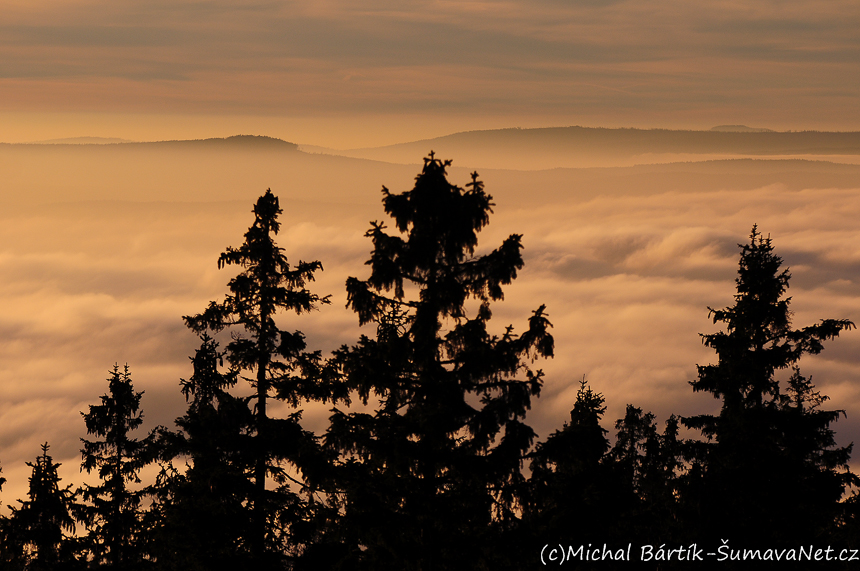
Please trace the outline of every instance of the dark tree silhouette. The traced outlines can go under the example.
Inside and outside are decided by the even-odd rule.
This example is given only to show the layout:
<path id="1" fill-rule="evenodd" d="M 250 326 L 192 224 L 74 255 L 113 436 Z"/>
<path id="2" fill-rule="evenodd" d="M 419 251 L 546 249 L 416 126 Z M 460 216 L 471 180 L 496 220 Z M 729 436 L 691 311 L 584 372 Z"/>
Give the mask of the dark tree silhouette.
<path id="1" fill-rule="evenodd" d="M 610 449 L 610 445 L 606 435 L 607 431 L 599 424 L 606 409 L 603 395 L 594 391 L 583 377 L 580 384 L 574 406 L 570 413 L 570 422 L 566 422 L 561 430 L 557 430 L 543 442 L 538 444 L 534 452 L 530 455 L 532 476 L 535 481 L 547 479 L 552 474 L 574 474 L 593 470 L 599 464 Z"/>
<path id="2" fill-rule="evenodd" d="M 618 498 L 619 479 L 613 466 L 605 461 L 611 446 L 600 423 L 606 409 L 603 395 L 594 391 L 583 378 L 568 422 L 536 446 L 531 456 L 531 474 L 524 518 L 526 525 L 523 530 L 530 533 L 530 558 L 540 551 L 537 545 L 576 536 L 578 542 L 611 541 L 615 536 L 620 510 L 619 504 L 629 498 Z"/>
<path id="3" fill-rule="evenodd" d="M 616 443 L 611 446 L 600 423 L 606 410 L 603 395 L 594 391 L 583 378 L 568 423 L 537 445 L 531 456 L 531 475 L 526 497 L 522 539 L 527 539 L 531 551 L 521 567 L 531 567 L 542 546 L 548 544 L 569 544 L 571 536 L 576 538 L 576 544 L 621 545 L 634 540 L 647 544 L 656 540 L 667 542 L 679 537 L 676 506 L 677 482 L 683 471 L 683 442 L 678 440 L 678 417 L 670 417 L 662 434 L 658 432 L 653 415 L 631 405 L 627 405 L 625 417 L 616 421 Z"/>
<path id="4" fill-rule="evenodd" d="M 60 478 L 56 470 L 61 464 L 54 463 L 52 458 L 48 453 L 49 446 L 46 442 L 42 447 L 42 453 L 34 463 L 26 462 L 33 469 L 29 481 L 28 499 L 20 502 L 20 508 L 13 508 L 10 524 L 14 538 L 11 544 L 21 551 L 22 558 L 18 563 L 28 570 L 52 571 L 72 568 L 77 562 L 73 555 L 73 544 L 65 534 L 72 534 L 75 529 L 75 521 L 70 513 L 74 505 L 75 495 L 68 486 L 62 489 L 59 484 Z"/>
<path id="5" fill-rule="evenodd" d="M 323 266 L 319 261 L 307 262 L 301 261 L 293 268 L 274 239 L 280 228 L 278 217 L 282 212 L 277 197 L 268 190 L 254 205 L 255 222 L 245 234 L 245 242 L 238 248 L 229 248 L 219 257 L 218 266 L 237 265 L 243 270 L 227 284 L 230 292 L 222 302 L 212 302 L 200 315 L 184 317 L 187 325 L 199 334 L 208 331 L 218 332 L 229 327 L 238 327 L 244 332 L 233 332 L 233 339 L 226 347 L 226 357 L 233 368 L 254 373 L 248 380 L 256 390 L 253 453 L 254 457 L 253 534 L 248 540 L 259 565 L 276 565 L 266 558 L 277 558 L 289 542 L 294 546 L 301 542 L 295 533 L 306 516 L 306 503 L 289 486 L 291 479 L 282 464 L 285 459 L 301 471 L 300 457 L 314 457 L 315 437 L 301 428 L 299 410 L 284 419 L 271 419 L 266 407 L 272 394 L 296 407 L 306 399 L 327 399 L 330 393 L 315 383 L 320 365 L 320 352 L 307 353 L 304 335 L 299 330 L 291 333 L 278 328 L 275 318 L 280 311 L 306 313 L 329 301 L 328 297 L 322 298 L 305 288 Z M 279 486 L 277 491 L 268 490 L 265 483 L 270 475 Z"/>
<path id="6" fill-rule="evenodd" d="M 655 457 L 659 446 L 659 437 L 652 412 L 643 413 L 642 409 L 629 404 L 626 408 L 625 417 L 616 422 L 615 427 L 617 431 L 615 443 L 610 453 L 611 458 L 616 464 L 623 476 L 624 482 L 634 495 L 642 491 L 644 474 L 649 459 Z"/>
<path id="7" fill-rule="evenodd" d="M 81 413 L 85 421 L 88 435 L 95 435 L 99 440 L 83 440 L 81 469 L 91 473 L 94 469 L 103 483 L 97 486 L 85 485 L 79 492 L 87 504 L 78 507 L 79 517 L 87 526 L 86 544 L 96 564 L 118 569 L 136 569 L 144 561 L 144 544 L 141 503 L 147 489 L 134 489 L 141 483 L 139 472 L 156 458 L 156 430 L 140 441 L 130 435 L 144 423 L 139 403 L 144 392 L 135 392 L 127 365 L 122 371 L 115 365 L 110 375 L 108 394 L 101 396 L 101 405 L 90 405 L 88 413 Z"/>
<path id="8" fill-rule="evenodd" d="M 237 383 L 237 371 L 219 372 L 219 365 L 223 365 L 223 354 L 214 340 L 204 333 L 201 345 L 192 359 L 193 373 L 189 379 L 181 381 L 182 391 L 189 403 L 186 414 L 175 421 L 181 432 L 169 435 L 163 441 L 167 448 L 165 455 L 170 458 L 181 457 L 190 462 L 182 473 L 168 465 L 163 471 L 160 483 L 156 487 L 158 500 L 151 511 L 151 524 L 154 536 L 153 549 L 160 569 L 205 570 L 223 567 L 237 570 L 254 569 L 247 540 L 251 537 L 251 516 L 248 506 L 253 493 L 249 475 L 254 470 L 253 439 L 254 415 L 248 405 L 250 398 L 238 398 L 227 391 Z"/>
<path id="9" fill-rule="evenodd" d="M 800 515 L 805 521 L 795 525 L 808 533 L 833 532 L 846 515 L 845 510 L 853 507 L 840 502 L 846 489 L 860 485 L 860 479 L 847 468 L 853 445 L 838 447 L 835 441 L 835 432 L 830 426 L 841 416 L 845 416 L 845 410 L 825 410 L 820 407 L 830 398 L 817 392 L 810 378 L 801 375 L 799 367 L 794 367 L 785 393 L 778 395 L 778 430 L 783 443 L 785 477 L 792 478 L 793 512 Z"/>
<path id="10" fill-rule="evenodd" d="M 683 471 L 687 445 L 678 439 L 679 418 L 673 415 L 667 420 L 663 434 L 658 433 L 653 413 L 643 413 L 641 408 L 627 405 L 624 417 L 616 422 L 616 441 L 606 460 L 614 466 L 616 481 L 615 497 L 621 512 L 618 517 L 623 523 L 619 535 L 645 542 L 679 540 L 681 531 L 677 525 L 677 496 L 679 485 L 679 477 Z"/>
<path id="11" fill-rule="evenodd" d="M 12 519 L 4 515 L 0 515 L 0 569 L 15 571 L 24 569 L 26 564 L 23 541 L 17 525 L 15 525 Z M 0 477 L 0 490 L 6 482 L 6 478 Z"/>
<path id="12" fill-rule="evenodd" d="M 552 356 L 553 344 L 543 306 L 536 310 L 520 337 L 509 326 L 501 336 L 489 333 L 490 301 L 503 299 L 502 286 L 511 282 L 522 266 L 521 235 L 511 235 L 498 249 L 476 257 L 477 234 L 488 222 L 493 202 L 474 172 L 466 190 L 448 183 L 446 170 L 451 161 L 441 161 L 430 155 L 412 190 L 393 195 L 383 186 L 383 205 L 401 235 L 387 233 L 384 225 L 374 221 L 366 235 L 373 241 L 368 280 L 347 279 L 348 304 L 358 315 L 360 324 L 376 323 L 376 339 L 362 336 L 355 347 L 343 347 L 336 355 L 347 385 L 364 404 L 379 400 L 374 414 L 334 410 L 326 443 L 343 454 L 336 495 L 343 514 L 340 530 L 350 564 L 372 569 L 462 569 L 491 564 L 493 547 L 490 528 L 502 533 L 517 520 L 516 490 L 524 483 L 520 464 L 535 435 L 522 420 L 533 396 L 540 394 L 542 371 L 532 372 L 524 363 L 525 357 Z M 475 300 L 473 317 L 467 317 L 467 300 Z"/>
<path id="13" fill-rule="evenodd" d="M 682 420 L 688 427 L 701 430 L 709 442 L 700 444 L 694 455 L 693 473 L 701 474 L 703 482 L 693 488 L 700 490 L 699 498 L 686 498 L 694 503 L 690 519 L 704 523 L 703 532 L 714 538 L 736 538 L 736 542 L 808 540 L 827 521 L 833 522 L 845 484 L 854 480 L 846 465 L 850 447 L 835 449 L 830 426 L 840 411 L 823 411 L 818 408 L 822 401 L 798 371 L 789 382 L 788 394 L 781 393 L 778 372 L 795 367 L 803 354 L 819 354 L 825 341 L 854 326 L 851 321 L 828 319 L 801 329 L 791 328 L 789 298 L 784 297 L 791 274 L 782 267 L 782 259 L 773 252 L 772 239 L 763 237 L 754 225 L 749 244 L 742 245 L 734 306 L 719 310 L 708 308 L 715 323 L 725 323 L 726 331 L 702 336 L 704 344 L 717 352 L 718 364 L 698 366 L 699 378 L 691 382 L 694 391 L 710 393 L 723 402 L 719 415 L 700 415 Z M 813 510 L 807 502 L 812 498 L 817 507 Z"/>

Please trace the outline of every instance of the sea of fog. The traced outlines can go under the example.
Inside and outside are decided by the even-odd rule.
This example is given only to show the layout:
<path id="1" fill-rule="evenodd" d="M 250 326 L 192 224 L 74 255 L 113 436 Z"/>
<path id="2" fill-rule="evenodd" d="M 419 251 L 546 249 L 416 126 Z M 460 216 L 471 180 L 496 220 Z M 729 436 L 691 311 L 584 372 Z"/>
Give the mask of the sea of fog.
<path id="1" fill-rule="evenodd" d="M 210 300 L 222 299 L 235 268 L 217 270 L 218 255 L 228 246 L 238 246 L 253 217 L 250 207 L 268 187 L 281 199 L 283 225 L 278 240 L 291 261 L 319 259 L 325 268 L 310 288 L 333 302 L 308 316 L 281 315 L 280 327 L 305 332 L 310 348 L 328 352 L 374 330 L 358 327 L 356 316 L 345 308 L 344 280 L 367 277 L 370 240 L 364 236 L 371 220 L 387 220 L 381 204 L 382 184 L 394 192 L 409 190 L 421 167 L 420 154 L 410 165 L 310 153 L 280 147 L 119 145 L 2 145 L 0 151 L 0 459 L 7 482 L 0 499 L 6 505 L 25 495 L 30 462 L 47 440 L 66 483 L 80 484 L 80 438 L 87 435 L 80 413 L 107 391 L 106 377 L 115 363 L 129 365 L 136 389 L 144 391 L 145 429 L 172 423 L 186 409 L 178 382 L 192 373 L 189 359 L 199 342 L 180 317 L 201 311 Z M 511 233 L 523 234 L 525 267 L 493 310 L 493 325 L 500 334 L 509 323 L 522 332 L 533 309 L 546 303 L 556 343 L 556 358 L 530 365 L 547 373 L 542 396 L 534 402 L 527 420 L 543 439 L 567 420 L 582 376 L 608 401 L 604 427 L 611 431 L 628 402 L 654 412 L 661 426 L 669 414 L 689 415 L 717 411 L 720 403 L 707 394 L 694 394 L 688 382 L 696 376 L 696 365 L 714 362 L 714 353 L 702 345 L 700 334 L 715 332 L 707 310 L 732 305 L 739 248 L 755 223 L 770 238 L 792 273 L 790 293 L 795 327 L 806 326 L 824 318 L 860 319 L 860 166 L 817 160 L 716 160 L 615 167 L 524 170 L 493 168 L 452 158 L 449 181 L 464 186 L 476 168 L 496 206 L 477 253 L 489 252 Z M 835 426 L 839 443 L 860 440 L 860 331 L 851 331 L 826 344 L 822 355 L 801 360 L 802 369 L 831 400 L 826 405 L 848 412 Z M 325 429 L 330 406 L 306 404 L 304 424 L 320 433 Z"/>

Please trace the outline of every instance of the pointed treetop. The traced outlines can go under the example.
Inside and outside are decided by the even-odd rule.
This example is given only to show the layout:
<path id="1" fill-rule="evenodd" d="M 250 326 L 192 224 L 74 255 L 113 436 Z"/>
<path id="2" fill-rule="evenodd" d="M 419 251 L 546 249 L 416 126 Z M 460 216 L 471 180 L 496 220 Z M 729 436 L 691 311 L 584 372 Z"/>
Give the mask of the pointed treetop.
<path id="1" fill-rule="evenodd" d="M 731 410 L 741 407 L 761 407 L 769 400 L 777 397 L 780 391 L 776 371 L 792 367 L 805 353 L 818 354 L 823 348 L 823 341 L 836 337 L 842 331 L 854 328 L 853 321 L 842 319 L 824 319 L 817 324 L 792 330 L 790 304 L 791 298 L 784 295 L 789 286 L 790 272 L 782 267 L 783 260 L 775 254 L 770 236 L 765 238 L 753 225 L 749 244 L 738 244 L 741 249 L 734 306 L 718 309 L 708 308 L 714 323 L 724 323 L 727 331 L 701 335 L 703 343 L 716 351 L 720 361 L 715 365 L 699 366 L 699 378 L 691 382 L 695 391 L 711 392 L 715 398 L 725 398 L 724 406 Z M 702 417 L 694 422 L 699 427 L 706 417 Z M 713 418 L 707 416 L 707 422 L 713 425 Z"/>
<path id="2" fill-rule="evenodd" d="M 571 422 L 572 425 L 593 423 L 596 419 L 598 422 L 606 410 L 605 402 L 605 398 L 602 393 L 595 392 L 589 385 L 586 379 L 585 374 L 580 381 L 580 386 L 577 391 L 576 400 L 573 408 L 570 412 Z"/>
<path id="3" fill-rule="evenodd" d="M 259 198 L 253 209 L 256 218 L 255 225 L 262 224 L 271 229 L 274 234 L 278 233 L 280 225 L 276 218 L 283 212 L 279 205 L 279 198 L 273 194 L 269 187 L 264 195 Z"/>
<path id="4" fill-rule="evenodd" d="M 742 249 L 736 282 L 737 286 L 736 300 L 747 298 L 751 301 L 769 304 L 776 304 L 789 286 L 790 274 L 787 269 L 779 271 L 783 262 L 782 258 L 774 254 L 772 242 L 769 234 L 765 239 L 754 224 L 750 236 L 750 243 L 737 245 Z M 791 298 L 786 298 L 785 303 L 789 302 Z"/>

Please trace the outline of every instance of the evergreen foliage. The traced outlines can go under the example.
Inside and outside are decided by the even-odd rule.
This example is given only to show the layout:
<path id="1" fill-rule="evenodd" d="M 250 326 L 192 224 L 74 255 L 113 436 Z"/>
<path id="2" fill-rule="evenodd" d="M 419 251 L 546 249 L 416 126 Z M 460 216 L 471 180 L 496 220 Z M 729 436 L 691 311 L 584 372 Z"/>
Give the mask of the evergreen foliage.
<path id="1" fill-rule="evenodd" d="M 255 389 L 253 439 L 247 446 L 253 457 L 252 533 L 244 539 L 249 545 L 258 565 L 276 566 L 285 550 L 294 556 L 305 539 L 298 537 L 308 517 L 308 503 L 291 488 L 291 484 L 308 489 L 305 482 L 293 481 L 283 464 L 285 460 L 301 471 L 306 457 L 309 465 L 315 462 L 317 445 L 313 435 L 302 429 L 300 423 L 301 411 L 296 411 L 285 419 L 272 419 L 267 412 L 268 401 L 273 395 L 295 407 L 307 399 L 327 400 L 331 394 L 314 382 L 322 366 L 320 352 L 305 352 L 305 337 L 300 331 L 288 332 L 278 328 L 275 318 L 280 311 L 307 313 L 330 300 L 310 292 L 306 286 L 322 268 L 320 261 L 300 262 L 293 268 L 273 239 L 281 227 L 277 217 L 282 213 L 278 199 L 269 189 L 254 205 L 254 223 L 245 234 L 245 242 L 238 248 L 229 248 L 218 258 L 219 269 L 229 265 L 239 266 L 243 270 L 228 282 L 229 293 L 222 302 L 212 302 L 200 315 L 184 317 L 186 324 L 197 333 L 218 332 L 231 327 L 239 328 L 226 348 L 225 357 L 234 370 L 254 372 L 247 379 Z M 277 486 L 276 490 L 268 489 L 266 483 L 270 475 Z"/>
<path id="2" fill-rule="evenodd" d="M 376 338 L 362 336 L 356 346 L 343 348 L 335 354 L 348 388 L 364 403 L 379 402 L 373 414 L 334 410 L 325 442 L 343 455 L 335 494 L 342 513 L 340 532 L 350 565 L 371 569 L 456 569 L 485 567 L 492 562 L 493 535 L 511 527 L 518 518 L 517 492 L 524 482 L 520 464 L 535 435 L 522 419 L 541 386 L 542 372 L 529 370 L 524 359 L 552 356 L 553 343 L 543 305 L 535 311 L 521 336 L 510 325 L 501 336 L 489 333 L 490 302 L 503 299 L 502 286 L 510 283 L 522 266 L 521 235 L 511 235 L 496 251 L 476 256 L 477 234 L 488 222 L 492 204 L 475 172 L 465 190 L 448 182 L 446 169 L 449 165 L 430 154 L 412 190 L 393 195 L 383 186 L 383 205 L 401 235 L 387 233 L 384 224 L 374 221 L 366 235 L 373 241 L 368 280 L 347 279 L 348 304 L 358 315 L 360 324 L 376 323 Z M 466 301 L 476 300 L 471 318 Z"/>
<path id="3" fill-rule="evenodd" d="M 69 536 L 75 531 L 75 522 L 71 514 L 74 505 L 75 495 L 71 490 L 71 485 L 61 489 L 59 484 L 60 480 L 57 470 L 60 464 L 54 463 L 52 458 L 48 453 L 49 446 L 46 442 L 42 447 L 42 453 L 34 463 L 26 462 L 33 469 L 29 481 L 28 499 L 20 502 L 20 508 L 12 508 L 12 515 L 9 524 L 12 537 L 8 538 L 12 544 L 21 550 L 21 559 L 9 566 L 35 571 L 47 571 L 73 568 L 76 561 L 73 555 L 73 539 Z"/>
<path id="4" fill-rule="evenodd" d="M 169 435 L 164 441 L 166 448 L 164 455 L 169 458 L 179 457 L 187 459 L 186 469 L 181 473 L 170 464 L 164 467 L 157 489 L 158 500 L 153 507 L 150 518 L 154 536 L 153 547 L 160 569 L 205 570 L 224 566 L 234 570 L 253 569 L 248 540 L 251 535 L 251 517 L 247 507 L 253 495 L 249 478 L 256 460 L 250 452 L 253 448 L 254 415 L 248 404 L 251 398 L 238 398 L 227 391 L 237 383 L 237 371 L 219 372 L 219 365 L 223 364 L 223 355 L 214 339 L 203 333 L 201 345 L 192 358 L 193 373 L 189 379 L 181 381 L 182 391 L 189 404 L 186 414 L 175 421 L 181 432 Z"/>
<path id="5" fill-rule="evenodd" d="M 606 410 L 604 396 L 594 391 L 583 377 L 580 383 L 573 408 L 570 412 L 570 421 L 538 444 L 530 455 L 531 476 L 528 485 L 523 520 L 522 535 L 528 538 L 529 553 L 524 563 L 534 561 L 533 552 L 547 543 L 561 543 L 572 536 L 585 545 L 591 542 L 610 542 L 617 539 L 619 518 L 626 497 L 619 497 L 619 479 L 614 466 L 606 460 L 612 447 L 600 422 Z"/>
<path id="6" fill-rule="evenodd" d="M 84 485 L 79 492 L 86 504 L 77 506 L 78 518 L 85 523 L 88 531 L 84 542 L 95 564 L 123 570 L 140 568 L 145 560 L 145 537 L 143 527 L 141 501 L 147 494 L 147 487 L 138 487 L 141 482 L 139 474 L 144 467 L 155 460 L 157 439 L 155 430 L 140 441 L 130 435 L 144 422 L 139 403 L 144 392 L 135 392 L 127 365 L 122 371 L 115 365 L 108 380 L 109 392 L 101 397 L 101 405 L 90 405 L 88 413 L 82 413 L 89 435 L 97 436 L 98 440 L 81 439 L 83 444 L 81 469 L 90 473 L 95 470 L 102 482 L 98 485 Z"/>
<path id="7" fill-rule="evenodd" d="M 23 569 L 25 553 L 23 545 L 16 528 L 10 518 L 0 515 L 0 569 L 5 569 L 12 570 Z M 0 477 L 0 491 L 6 482 L 6 477 Z"/>
<path id="8" fill-rule="evenodd" d="M 543 442 L 538 444 L 531 456 L 531 465 L 532 479 L 538 486 L 547 484 L 544 480 L 554 475 L 571 475 L 593 471 L 600 463 L 611 447 L 606 435 L 608 431 L 599 424 L 606 410 L 604 396 L 594 391 L 583 377 L 580 383 L 573 409 L 570 412 L 570 421 L 565 423 L 562 429 L 556 431 Z"/>
<path id="9" fill-rule="evenodd" d="M 699 445 L 692 458 L 705 481 L 698 485 L 702 493 L 694 500 L 699 514 L 708 514 L 703 531 L 714 537 L 729 537 L 748 542 L 771 540 L 788 543 L 810 537 L 836 516 L 844 487 L 857 479 L 846 470 L 850 447 L 835 448 L 830 427 L 841 411 L 820 411 L 823 400 L 796 368 L 788 384 L 788 393 L 782 393 L 777 373 L 795 367 L 803 354 L 820 354 L 824 342 L 855 326 L 851 321 L 827 319 L 798 330 L 791 327 L 790 297 L 783 297 L 789 286 L 790 272 L 782 267 L 782 259 L 773 252 L 772 239 L 763 237 L 754 225 L 749 244 L 741 245 L 735 305 L 721 310 L 708 309 L 715 323 L 725 323 L 726 331 L 702 336 L 704 344 L 717 352 L 718 364 L 698 366 L 699 377 L 691 383 L 696 392 L 708 392 L 723 402 L 719 415 L 701 415 L 683 419 L 686 426 L 700 430 L 710 441 Z M 816 509 L 810 508 L 802 498 L 815 497 Z M 785 521 L 796 522 L 790 531 L 785 529 Z"/>
<path id="10" fill-rule="evenodd" d="M 618 420 L 615 426 L 617 431 L 615 444 L 605 460 L 613 466 L 615 479 L 615 497 L 621 512 L 618 517 L 623 523 L 620 536 L 636 537 L 643 542 L 664 541 L 679 537 L 680 530 L 676 524 L 679 480 L 686 454 L 686 444 L 678 439 L 679 417 L 672 415 L 667 419 L 663 434 L 658 433 L 653 413 L 643 413 L 642 409 L 628 404 L 623 418 Z"/>
<path id="11" fill-rule="evenodd" d="M 824 410 L 820 406 L 830 398 L 817 392 L 810 378 L 801 375 L 799 367 L 794 367 L 786 392 L 778 398 L 779 424 L 777 428 L 781 438 L 784 456 L 785 476 L 792 479 L 792 493 L 795 497 L 788 517 L 801 517 L 805 520 L 798 526 L 802 532 L 833 532 L 838 522 L 845 519 L 849 504 L 840 502 L 847 489 L 860 485 L 860 478 L 850 471 L 848 464 L 853 444 L 840 447 L 835 442 L 835 431 L 830 427 L 839 417 L 845 415 L 845 410 Z"/>

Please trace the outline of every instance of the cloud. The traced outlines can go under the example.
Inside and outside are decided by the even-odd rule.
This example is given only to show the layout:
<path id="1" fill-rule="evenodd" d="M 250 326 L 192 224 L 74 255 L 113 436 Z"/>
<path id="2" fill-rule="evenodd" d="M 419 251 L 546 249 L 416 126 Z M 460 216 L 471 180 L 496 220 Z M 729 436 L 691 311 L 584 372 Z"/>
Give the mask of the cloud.
<path id="1" fill-rule="evenodd" d="M 217 269 L 217 256 L 229 245 L 238 245 L 251 222 L 252 201 L 270 186 L 281 199 L 283 225 L 278 240 L 291 261 L 320 259 L 325 267 L 311 288 L 333 302 L 310 315 L 278 317 L 284 329 L 304 331 L 310 348 L 324 352 L 355 342 L 362 331 L 346 305 L 343 283 L 348 276 L 367 278 L 371 242 L 364 235 L 370 220 L 386 221 L 380 202 L 383 183 L 396 193 L 411 188 L 419 167 L 296 153 L 189 152 L 128 145 L 122 148 L 0 147 L 0 165 L 8 175 L 0 199 L 5 206 L 0 217 L 0 299 L 1 419 L 7 427 L 0 449 L 5 478 L 4 501 L 23 496 L 27 473 L 22 467 L 47 439 L 64 467 L 64 480 L 80 484 L 78 442 L 84 431 L 79 413 L 106 391 L 108 369 L 128 362 L 137 390 L 146 391 L 142 402 L 147 430 L 157 424 L 171 425 L 186 407 L 178 382 L 190 374 L 189 358 L 199 341 L 180 319 L 223 297 L 236 268 Z M 770 236 L 793 275 L 791 290 L 795 326 L 806 326 L 826 317 L 860 320 L 857 216 L 860 211 L 860 182 L 851 168 L 808 162 L 724 161 L 698 164 L 521 172 L 487 169 L 481 175 L 497 206 L 490 225 L 481 234 L 477 253 L 490 251 L 511 233 L 523 233 L 525 267 L 494 308 L 491 329 L 500 334 L 509 323 L 522 332 L 532 311 L 545 302 L 556 341 L 556 358 L 531 364 L 546 373 L 543 397 L 535 400 L 528 421 L 543 438 L 567 420 L 582 375 L 607 398 L 607 429 L 630 403 L 654 412 L 661 423 L 671 413 L 688 415 L 717 410 L 719 402 L 689 389 L 698 364 L 714 363 L 715 354 L 702 344 L 699 334 L 717 331 L 706 309 L 732 304 L 739 243 L 746 241 L 753 223 Z M 846 332 L 818 357 L 802 361 L 803 369 L 850 419 L 835 426 L 840 443 L 858 439 L 860 347 L 856 332 Z M 330 405 L 308 404 L 304 416 L 310 428 L 324 431 Z M 468 164 L 450 168 L 450 181 L 463 186 L 472 170 Z"/>
<path id="2" fill-rule="evenodd" d="M 5 109 L 212 113 L 291 115 L 343 113 L 446 113 L 496 115 L 511 118 L 530 116 L 556 117 L 556 123 L 578 117 L 594 122 L 610 117 L 633 124 L 745 121 L 752 117 L 776 127 L 799 121 L 843 126 L 857 102 L 857 80 L 851 71 L 860 49 L 854 30 L 860 16 L 851 1 L 815 4 L 792 2 L 717 2 L 693 6 L 676 0 L 607 2 L 509 1 L 456 2 L 419 0 L 407 2 L 243 2 L 109 3 L 99 0 L 46 7 L 41 3 L 9 10 L 0 29 L 0 89 Z M 344 76 L 362 79 L 344 83 Z"/>
<path id="3" fill-rule="evenodd" d="M 795 327 L 810 325 L 823 318 L 852 318 L 860 314 L 854 284 L 857 257 L 852 219 L 858 200 L 854 191 L 846 189 L 787 191 L 780 185 L 732 191 L 694 190 L 684 193 L 657 193 L 644 196 L 605 196 L 581 202 L 574 198 L 497 217 L 492 224 L 524 232 L 526 267 L 505 301 L 516 309 L 496 310 L 495 317 L 503 322 L 517 314 L 524 315 L 537 299 L 547 303 L 556 339 L 557 357 L 542 366 L 548 374 L 543 398 L 535 404 L 532 420 L 542 436 L 555 429 L 572 407 L 578 380 L 585 374 L 594 388 L 607 396 L 607 421 L 621 416 L 627 402 L 653 411 L 662 419 L 672 413 L 689 415 L 716 410 L 718 402 L 705 395 L 694 395 L 687 383 L 696 377 L 695 365 L 716 362 L 715 354 L 701 344 L 700 333 L 712 333 L 719 329 L 708 317 L 708 307 L 721 308 L 732 304 L 740 243 L 744 243 L 753 222 L 773 237 L 776 249 L 794 275 L 791 290 Z M 859 414 L 855 362 L 858 340 L 849 332 L 828 344 L 822 356 L 802 361 L 804 371 L 813 374 L 823 393 L 840 395 L 831 405 L 847 408 L 850 419 Z M 842 443 L 856 439 L 851 422 L 836 426 Z"/>

